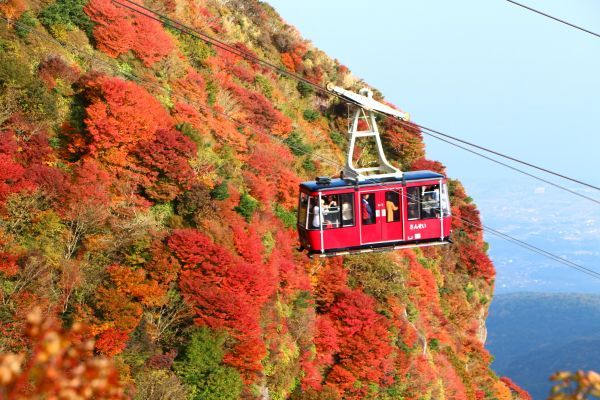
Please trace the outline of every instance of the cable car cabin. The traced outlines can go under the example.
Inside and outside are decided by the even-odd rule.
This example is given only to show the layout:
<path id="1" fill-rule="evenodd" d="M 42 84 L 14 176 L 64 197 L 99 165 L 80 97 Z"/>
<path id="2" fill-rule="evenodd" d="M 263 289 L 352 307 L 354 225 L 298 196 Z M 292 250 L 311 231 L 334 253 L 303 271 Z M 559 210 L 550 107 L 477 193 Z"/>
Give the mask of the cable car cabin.
<path id="1" fill-rule="evenodd" d="M 315 181 L 305 182 L 300 185 L 300 195 L 298 211 L 298 229 L 301 248 L 308 250 L 310 255 L 323 257 L 356 253 L 445 244 L 449 242 L 451 219 L 446 179 L 443 175 L 429 171 L 403 172 L 403 177 L 390 177 L 361 181 L 353 179 L 339 179 L 319 178 Z"/>

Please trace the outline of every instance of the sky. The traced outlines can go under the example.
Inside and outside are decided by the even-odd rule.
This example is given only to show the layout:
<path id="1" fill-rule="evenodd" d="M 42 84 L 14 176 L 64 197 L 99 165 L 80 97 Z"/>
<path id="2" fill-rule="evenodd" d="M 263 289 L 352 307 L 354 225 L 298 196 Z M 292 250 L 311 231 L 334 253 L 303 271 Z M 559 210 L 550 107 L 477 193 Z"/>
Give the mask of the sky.
<path id="1" fill-rule="evenodd" d="M 297 27 L 305 38 L 352 70 L 353 74 L 382 91 L 387 100 L 409 112 L 415 122 L 590 183 L 599 186 L 600 114 L 598 107 L 600 92 L 600 38 L 596 37 L 523 9 L 504 0 L 475 1 L 413 0 L 372 0 L 368 2 L 352 0 L 268 0 L 287 22 Z M 544 235 L 551 235 L 552 231 L 571 229 L 560 222 L 568 220 L 568 210 L 587 201 L 570 195 L 565 197 L 555 189 L 425 136 L 428 158 L 442 161 L 446 165 L 449 177 L 460 179 L 479 204 L 485 221 L 503 199 L 510 203 L 503 213 L 507 219 L 496 223 L 509 226 L 511 212 L 518 214 L 521 208 L 514 196 L 514 192 L 533 193 L 544 191 L 536 200 L 557 210 L 557 217 L 545 222 L 556 225 L 555 229 L 544 229 Z M 600 32 L 600 2 L 596 0 L 559 1 L 555 0 L 521 0 L 524 4 L 596 32 Z M 587 219 L 600 220 L 600 205 L 585 204 Z M 491 255 L 497 259 L 504 254 L 494 253 L 494 238 L 488 238 L 492 245 Z M 590 242 L 594 252 L 600 248 L 600 240 Z M 574 185 L 556 179 L 556 182 L 575 189 Z M 593 191 L 586 194 L 600 198 L 600 192 Z M 585 265 L 600 271 L 600 265 Z M 505 246 L 495 246 L 506 253 Z"/>

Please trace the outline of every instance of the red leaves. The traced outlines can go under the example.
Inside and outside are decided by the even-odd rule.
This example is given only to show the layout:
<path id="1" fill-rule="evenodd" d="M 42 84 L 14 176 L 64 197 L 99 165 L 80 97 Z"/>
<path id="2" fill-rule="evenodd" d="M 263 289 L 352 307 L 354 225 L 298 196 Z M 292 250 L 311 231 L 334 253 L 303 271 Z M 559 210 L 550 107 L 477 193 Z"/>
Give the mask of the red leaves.
<path id="1" fill-rule="evenodd" d="M 462 264 L 469 272 L 475 276 L 481 277 L 490 282 L 495 278 L 495 270 L 491 261 L 485 252 L 481 249 L 481 245 L 474 243 L 462 243 L 459 249 L 459 257 Z"/>
<path id="2" fill-rule="evenodd" d="M 38 71 L 39 77 L 46 83 L 47 87 L 51 89 L 56 86 L 56 79 L 59 79 L 69 85 L 73 83 L 78 79 L 80 72 L 76 67 L 70 66 L 61 58 L 56 56 L 51 56 L 39 64 Z"/>
<path id="3" fill-rule="evenodd" d="M 0 207 L 9 195 L 27 189 L 32 189 L 33 185 L 24 178 L 25 168 L 16 161 L 18 148 L 13 132 L 9 131 L 0 132 Z"/>
<path id="4" fill-rule="evenodd" d="M 84 10 L 96 25 L 93 32 L 98 48 L 113 58 L 132 50 L 143 62 L 146 66 L 150 66 L 170 53 L 173 48 L 173 44 L 170 37 L 163 29 L 159 22 L 117 5 L 109 0 L 91 0 Z"/>
<path id="5" fill-rule="evenodd" d="M 253 381 L 257 372 L 263 370 L 260 362 L 266 353 L 259 321 L 262 306 L 275 290 L 274 284 L 261 264 L 257 264 L 254 252 L 245 253 L 249 261 L 238 258 L 196 230 L 190 229 L 176 230 L 168 241 L 169 246 L 183 265 L 184 270 L 181 274 L 179 285 L 184 295 L 194 306 L 197 315 L 196 322 L 201 325 L 206 325 L 215 329 L 225 329 L 237 342 L 230 353 L 225 355 L 224 361 L 240 369 L 247 381 Z"/>
<path id="6" fill-rule="evenodd" d="M 231 260 L 231 257 L 225 249 L 214 245 L 210 239 L 196 230 L 192 229 L 175 230 L 168 241 L 169 247 L 180 261 L 185 269 L 195 268 L 200 264 L 205 273 L 211 274 L 216 273 L 217 266 Z M 212 268 L 216 271 L 211 272 Z"/>
<path id="7" fill-rule="evenodd" d="M 7 277 L 11 277 L 17 274 L 19 269 L 17 263 L 18 258 L 16 255 L 6 252 L 0 251 L 0 273 L 3 273 Z M 0 240 L 0 246 L 2 243 Z"/>
<path id="8" fill-rule="evenodd" d="M 17 192 L 29 186 L 23 179 L 25 169 L 20 165 L 16 163 L 10 155 L 4 154 L 0 154 L 0 203 L 3 203 L 10 194 Z"/>
<path id="9" fill-rule="evenodd" d="M 113 328 L 110 328 L 100 334 L 95 344 L 96 349 L 102 354 L 108 356 L 113 356 L 120 353 L 124 350 L 129 339 L 129 334 L 125 331 Z"/>
<path id="10" fill-rule="evenodd" d="M 86 120 L 87 132 L 85 144 L 77 143 L 74 151 L 91 156 L 101 161 L 119 178 L 127 178 L 133 184 L 142 186 L 147 196 L 158 201 L 170 201 L 178 195 L 180 191 L 193 183 L 194 175 L 188 160 L 195 155 L 196 147 L 192 141 L 173 128 L 173 120 L 159 102 L 145 90 L 133 83 L 101 75 L 90 75 L 83 80 L 84 95 L 89 103 L 86 109 Z"/>
<path id="11" fill-rule="evenodd" d="M 231 82 L 225 83 L 226 87 L 235 97 L 240 103 L 244 110 L 245 117 L 243 121 L 256 127 L 264 129 L 267 132 L 275 135 L 282 136 L 286 135 L 291 132 L 291 120 L 274 107 L 272 103 L 267 100 L 264 95 L 247 89 Z"/>
<path id="12" fill-rule="evenodd" d="M 334 324 L 330 318 L 325 315 L 317 316 L 316 325 L 316 333 L 314 338 L 314 342 L 316 349 L 316 364 L 321 367 L 333 364 L 333 355 L 339 351 L 339 343 Z"/>
<path id="13" fill-rule="evenodd" d="M 164 202 L 174 199 L 179 193 L 181 188 L 189 187 L 193 182 L 194 174 L 188 161 L 194 154 L 196 150 L 195 144 L 188 138 L 184 136 L 179 132 L 172 129 L 158 129 L 153 140 L 140 142 L 134 152 L 142 171 L 146 173 L 145 178 L 149 181 L 145 185 L 145 192 L 153 199 Z"/>
<path id="14" fill-rule="evenodd" d="M 170 116 L 158 101 L 145 90 L 134 83 L 106 76 L 92 75 L 83 80 L 84 94 L 89 103 L 87 108 L 85 121 L 89 137 L 88 151 L 93 155 L 104 153 L 107 160 L 116 165 L 124 165 L 126 161 L 125 156 L 141 141 L 153 139 L 155 132 L 160 129 L 168 129 L 173 125 Z"/>
<path id="15" fill-rule="evenodd" d="M 251 190 L 251 194 L 263 203 L 268 204 L 274 200 L 276 200 L 284 206 L 290 208 L 296 206 L 299 180 L 297 176 L 290 170 L 290 166 L 293 162 L 293 158 L 288 148 L 276 143 L 266 141 L 253 148 L 248 163 L 255 174 L 248 173 L 244 176 Z"/>
<path id="16" fill-rule="evenodd" d="M 116 400 L 130 398 L 125 395 L 119 373 L 111 361 L 93 354 L 93 342 L 80 340 L 85 333 L 85 327 L 78 323 L 74 324 L 70 331 L 64 330 L 54 318 L 45 318 L 38 308 L 27 315 L 27 328 L 25 332 L 29 340 L 31 351 L 26 353 L 14 354 L 9 353 L 0 355 L 0 370 L 2 377 L 2 388 L 3 398 L 12 399 L 39 398 L 54 398 L 107 399 Z M 116 331 L 112 336 L 108 332 L 99 346 L 109 352 L 122 345 L 122 339 Z"/>
<path id="17" fill-rule="evenodd" d="M 420 158 L 412 163 L 411 170 L 428 170 L 442 174 L 446 174 L 445 168 L 441 162 L 437 161 L 429 160 L 424 158 Z"/>

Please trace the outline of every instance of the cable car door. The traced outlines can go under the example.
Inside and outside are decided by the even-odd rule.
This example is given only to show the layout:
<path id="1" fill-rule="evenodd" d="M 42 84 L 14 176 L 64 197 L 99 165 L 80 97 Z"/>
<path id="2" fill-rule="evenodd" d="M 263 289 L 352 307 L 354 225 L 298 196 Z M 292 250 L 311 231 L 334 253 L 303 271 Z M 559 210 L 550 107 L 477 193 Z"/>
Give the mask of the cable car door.
<path id="1" fill-rule="evenodd" d="M 403 240 L 404 223 L 403 208 L 403 203 L 404 197 L 402 188 L 391 188 L 383 192 L 383 210 L 381 211 L 382 217 L 381 223 L 382 229 L 382 241 L 387 242 Z"/>
<path id="2" fill-rule="evenodd" d="M 382 239 L 382 231 L 381 222 L 383 218 L 382 215 L 382 210 L 384 209 L 383 192 L 379 191 L 365 191 L 360 193 L 360 198 L 361 244 L 380 242 Z"/>

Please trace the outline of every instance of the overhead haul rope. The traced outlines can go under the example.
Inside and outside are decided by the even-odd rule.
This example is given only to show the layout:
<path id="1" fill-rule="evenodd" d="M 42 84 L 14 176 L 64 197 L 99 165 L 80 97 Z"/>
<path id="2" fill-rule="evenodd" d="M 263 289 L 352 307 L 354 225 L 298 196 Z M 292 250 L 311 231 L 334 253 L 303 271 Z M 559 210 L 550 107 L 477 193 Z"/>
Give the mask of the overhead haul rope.
<path id="1" fill-rule="evenodd" d="M 592 35 L 600 38 L 600 34 L 594 32 L 556 17 L 553 16 L 538 10 L 512 0 L 506 0 L 508 2 L 528 10 L 546 17 L 571 27 Z"/>
<path id="2" fill-rule="evenodd" d="M 132 0 L 124 0 L 128 5 L 118 0 L 111 0 L 115 3 L 141 15 L 166 25 L 180 32 L 196 38 L 224 50 L 253 62 L 271 69 L 280 74 L 302 82 L 325 94 L 356 105 L 360 105 L 338 94 L 295 73 L 289 71 L 270 62 L 245 51 L 236 48 L 214 37 L 194 29 L 182 23 Z M 437 135 L 462 143 L 495 155 L 558 177 L 600 191 L 600 187 L 581 181 L 522 160 L 473 143 L 431 128 L 419 124 L 398 119 L 399 123 L 407 127 L 417 127 L 425 132 L 422 133 L 440 140 Z M 561 189 L 565 190 L 564 186 L 558 185 L 513 167 L 511 169 Z M 591 198 L 576 192 L 567 189 L 568 192 L 600 204 L 600 201 Z M 464 148 L 452 142 L 446 141 L 445 142 L 459 148 Z M 388 118 L 387 114 L 374 110 L 378 114 Z M 499 163 L 504 166 L 508 165 Z M 480 154 L 470 151 L 475 154 Z"/>
<path id="3" fill-rule="evenodd" d="M 140 77 L 130 72 L 120 70 L 114 65 L 105 60 L 100 58 L 94 54 L 87 54 L 80 48 L 63 43 L 44 35 L 30 27 L 15 21 L 10 21 L 15 25 L 23 29 L 36 35 L 41 39 L 57 45 L 71 51 L 81 54 L 86 58 L 91 58 L 108 67 L 118 74 L 122 75 L 140 83 L 143 82 L 168 94 L 187 102 L 191 102 L 187 98 L 172 92 L 164 86 L 152 81 Z M 491 233 L 528 250 L 565 265 L 600 280 L 600 273 L 532 245 L 479 223 L 474 222 L 458 216 L 452 215 L 452 217 L 479 229 Z M 343 166 L 340 163 L 319 154 L 285 143 L 283 139 L 275 135 L 260 130 L 252 126 L 243 123 L 226 113 L 211 109 L 205 105 L 193 101 L 192 104 L 209 112 L 220 114 L 240 127 L 247 128 L 259 134 L 268 136 L 293 149 L 312 157 L 318 158 L 329 164 L 339 168 Z M 418 200 L 396 190 L 392 190 L 402 196 L 413 201 Z M 9 23 L 9 20 L 2 15 L 0 18 Z M 380 183 L 372 179 L 368 179 L 374 183 Z"/>

